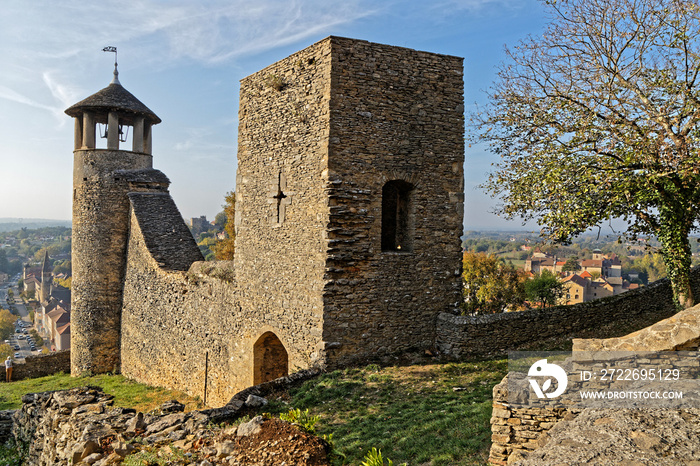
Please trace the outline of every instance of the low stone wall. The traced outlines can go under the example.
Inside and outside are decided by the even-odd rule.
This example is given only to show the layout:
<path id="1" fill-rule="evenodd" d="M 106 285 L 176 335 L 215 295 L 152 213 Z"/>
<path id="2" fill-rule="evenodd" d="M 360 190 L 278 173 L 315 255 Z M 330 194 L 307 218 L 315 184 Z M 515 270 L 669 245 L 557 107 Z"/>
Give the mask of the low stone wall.
<path id="1" fill-rule="evenodd" d="M 511 350 L 532 349 L 534 345 L 550 340 L 592 336 L 605 338 L 618 336 L 646 327 L 675 314 L 676 310 L 669 281 L 661 280 L 642 288 L 611 297 L 576 305 L 555 307 L 544 310 L 535 309 L 526 311 L 476 316 L 460 316 L 444 313 L 438 315 L 436 347 L 442 352 L 457 357 L 502 355 Z M 691 283 L 695 295 L 700 297 L 700 269 L 693 269 L 691 277 Z"/>
<path id="2" fill-rule="evenodd" d="M 69 374 L 71 369 L 70 364 L 70 349 L 52 353 L 29 356 L 25 358 L 25 363 L 15 363 L 13 366 L 12 379 L 13 381 L 31 378 L 36 378 L 56 374 L 61 372 Z M 1 381 L 5 382 L 5 369 L 3 364 L 1 371 Z"/>
<path id="3" fill-rule="evenodd" d="M 509 464 L 526 457 L 526 453 L 533 451 L 543 446 L 549 438 L 548 432 L 560 421 L 575 419 L 584 409 L 573 406 L 578 390 L 576 381 L 566 392 L 572 396 L 563 395 L 561 407 L 536 407 L 518 408 L 509 404 L 509 388 L 524 386 L 528 391 L 524 373 L 510 372 L 493 390 L 493 408 L 491 420 L 492 442 L 489 459 L 490 463 L 502 465 Z M 680 312 L 649 327 L 619 338 L 584 340 L 574 340 L 574 353 L 570 360 L 569 383 L 576 380 L 575 374 L 582 370 L 589 370 L 598 363 L 592 362 L 592 355 L 597 351 L 638 352 L 665 352 L 682 350 L 697 351 L 700 343 L 700 305 Z M 642 366 L 635 361 L 628 361 L 620 367 L 634 367 L 645 368 L 644 364 L 653 369 L 661 367 L 678 369 L 684 374 L 683 379 L 697 379 L 700 361 L 683 358 L 678 359 L 670 356 L 683 353 L 662 353 L 659 360 L 654 355 L 640 359 Z M 587 389 L 605 391 L 611 382 L 597 381 L 587 385 Z M 616 358 L 616 365 L 621 361 Z"/>
<path id="4" fill-rule="evenodd" d="M 491 420 L 492 440 L 489 459 L 490 464 L 505 465 L 520 457 L 525 453 L 540 448 L 546 439 L 547 432 L 560 421 L 566 419 L 574 419 L 579 411 L 562 408 L 549 409 L 545 408 L 512 408 L 508 402 L 508 389 L 509 377 L 515 376 L 510 372 L 493 390 L 493 408 Z"/>
<path id="5" fill-rule="evenodd" d="M 38 466 L 69 465 L 87 465 L 103 459 L 102 464 L 116 464 L 135 447 L 127 442 L 137 435 L 149 444 L 160 442 L 181 440 L 207 425 L 209 418 L 200 412 L 185 413 L 177 412 L 160 416 L 146 415 L 130 409 L 112 407 L 112 397 L 99 389 L 87 387 L 64 391 L 29 394 L 23 397 L 23 407 L 15 413 L 12 435 L 18 442 L 30 446 L 25 464 Z"/>

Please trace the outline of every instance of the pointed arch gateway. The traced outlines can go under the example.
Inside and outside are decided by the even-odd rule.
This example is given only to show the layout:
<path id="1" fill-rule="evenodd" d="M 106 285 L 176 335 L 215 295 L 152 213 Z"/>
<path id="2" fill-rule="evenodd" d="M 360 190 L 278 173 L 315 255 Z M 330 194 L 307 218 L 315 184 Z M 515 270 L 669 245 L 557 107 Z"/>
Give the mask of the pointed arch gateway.
<path id="1" fill-rule="evenodd" d="M 283 377 L 288 375 L 288 354 L 284 346 L 277 336 L 272 332 L 268 331 L 261 335 L 255 343 L 253 349 L 254 355 L 254 363 L 253 372 L 255 385 Z"/>

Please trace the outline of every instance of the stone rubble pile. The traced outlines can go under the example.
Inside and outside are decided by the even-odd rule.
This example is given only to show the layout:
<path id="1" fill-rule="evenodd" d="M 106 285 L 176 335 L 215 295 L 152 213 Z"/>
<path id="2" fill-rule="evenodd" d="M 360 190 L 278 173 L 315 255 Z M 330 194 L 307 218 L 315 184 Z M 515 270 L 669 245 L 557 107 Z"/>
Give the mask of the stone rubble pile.
<path id="1" fill-rule="evenodd" d="M 184 413 L 184 405 L 174 401 L 162 405 L 158 414 L 144 414 L 133 409 L 112 407 L 112 397 L 93 386 L 65 391 L 30 394 L 23 396 L 23 407 L 15 412 L 12 435 L 18 442 L 30 445 L 26 464 L 41 466 L 57 465 L 98 466 L 121 464 L 128 455 L 143 455 L 144 459 L 157 458 L 170 464 L 187 466 L 230 465 L 328 465 L 328 444 L 319 438 L 278 419 L 269 419 L 258 416 L 246 423 L 226 426 L 214 424 L 246 407 L 245 402 L 237 401 L 229 407 Z M 251 399 L 255 403 L 261 403 L 260 399 Z"/>

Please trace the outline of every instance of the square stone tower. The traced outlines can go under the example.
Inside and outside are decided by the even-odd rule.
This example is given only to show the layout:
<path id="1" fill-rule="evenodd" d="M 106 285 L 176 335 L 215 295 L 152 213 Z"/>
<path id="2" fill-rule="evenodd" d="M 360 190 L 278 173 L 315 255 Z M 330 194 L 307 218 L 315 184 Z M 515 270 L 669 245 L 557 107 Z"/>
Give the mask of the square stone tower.
<path id="1" fill-rule="evenodd" d="M 303 367 L 317 361 L 332 367 L 358 359 L 414 349 L 434 347 L 436 314 L 457 305 L 460 298 L 461 244 L 463 213 L 464 112 L 462 58 L 331 36 L 242 80 L 241 84 L 236 213 L 237 230 L 235 263 L 241 308 L 257 312 L 284 345 L 304 350 L 289 365 Z"/>

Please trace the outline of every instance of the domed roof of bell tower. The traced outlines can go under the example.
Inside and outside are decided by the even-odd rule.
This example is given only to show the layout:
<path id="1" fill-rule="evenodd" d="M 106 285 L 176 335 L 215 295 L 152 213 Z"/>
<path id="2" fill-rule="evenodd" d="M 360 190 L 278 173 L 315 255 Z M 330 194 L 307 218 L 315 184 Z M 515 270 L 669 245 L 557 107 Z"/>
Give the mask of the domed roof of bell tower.
<path id="1" fill-rule="evenodd" d="M 131 114 L 135 116 L 141 115 L 152 124 L 157 124 L 162 121 L 158 116 L 132 94 L 128 91 L 115 79 L 106 87 L 94 94 L 68 108 L 65 113 L 72 117 L 76 118 L 80 117 L 84 111 L 91 111 L 97 114 L 107 114 L 111 111 L 116 111 L 124 118 Z M 125 124 L 131 124 L 131 121 L 120 119 Z"/>
<path id="2" fill-rule="evenodd" d="M 116 47 L 104 47 L 103 51 L 115 53 L 114 78 L 108 86 L 65 110 L 65 113 L 75 119 L 74 150 L 92 150 L 97 148 L 96 141 L 96 125 L 100 126 L 100 137 L 107 139 L 107 150 L 125 150 L 120 148 L 120 142 L 127 142 L 130 128 L 132 128 L 132 152 L 152 154 L 152 126 L 162 122 L 158 116 L 121 85 L 118 78 Z"/>

